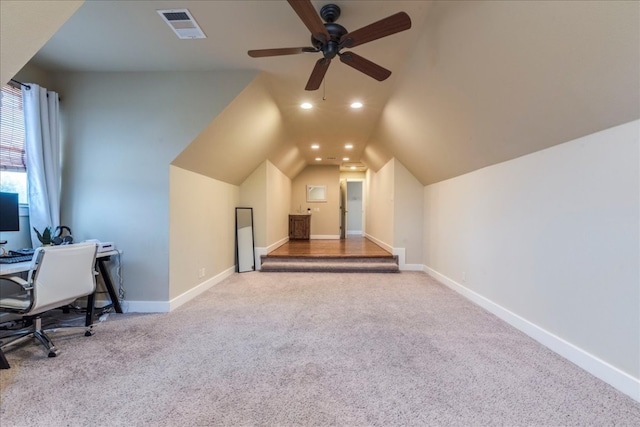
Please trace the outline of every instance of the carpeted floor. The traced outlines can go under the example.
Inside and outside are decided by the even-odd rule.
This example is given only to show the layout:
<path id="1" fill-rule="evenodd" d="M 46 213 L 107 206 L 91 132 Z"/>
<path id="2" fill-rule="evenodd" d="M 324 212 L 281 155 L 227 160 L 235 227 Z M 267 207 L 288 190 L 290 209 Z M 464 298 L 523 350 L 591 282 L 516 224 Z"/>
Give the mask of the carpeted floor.
<path id="1" fill-rule="evenodd" d="M 640 426 L 640 405 L 423 274 L 409 271 L 398 274 L 262 273 L 254 272 L 234 275 L 170 314 L 113 315 L 98 327 L 94 337 L 58 333 L 54 338 L 62 354 L 50 360 L 40 348 L 32 344 L 6 352 L 13 369 L 0 372 L 0 426 L 165 426 L 254 425 L 277 426 L 486 426 Z"/>

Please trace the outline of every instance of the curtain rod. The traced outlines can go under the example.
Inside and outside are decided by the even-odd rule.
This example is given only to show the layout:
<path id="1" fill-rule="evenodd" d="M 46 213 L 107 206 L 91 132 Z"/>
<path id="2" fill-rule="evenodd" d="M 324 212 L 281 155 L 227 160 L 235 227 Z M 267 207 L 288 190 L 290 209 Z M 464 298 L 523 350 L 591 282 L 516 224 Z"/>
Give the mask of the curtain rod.
<path id="1" fill-rule="evenodd" d="M 14 79 L 11 79 L 11 82 L 13 82 L 22 86 L 28 89 L 31 89 L 31 86 L 25 84 L 21 82 Z"/>

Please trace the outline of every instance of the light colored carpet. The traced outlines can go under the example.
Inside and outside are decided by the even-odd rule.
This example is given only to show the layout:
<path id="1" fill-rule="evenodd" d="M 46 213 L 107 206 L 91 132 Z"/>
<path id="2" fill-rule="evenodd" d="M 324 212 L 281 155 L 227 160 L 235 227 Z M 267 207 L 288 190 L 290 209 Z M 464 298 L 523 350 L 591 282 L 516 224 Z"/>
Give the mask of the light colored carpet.
<path id="1" fill-rule="evenodd" d="M 13 369 L 0 372 L 0 426 L 207 426 L 211 425 L 334 426 L 477 426 L 486 425 L 525 426 L 640 426 L 640 404 L 603 383 L 428 277 L 424 273 L 404 272 L 399 274 L 255 273 L 236 274 L 170 314 L 111 315 L 92 337 L 58 334 L 54 339 L 62 351 L 58 358 L 50 359 L 35 345 L 24 346 L 6 353 Z"/>

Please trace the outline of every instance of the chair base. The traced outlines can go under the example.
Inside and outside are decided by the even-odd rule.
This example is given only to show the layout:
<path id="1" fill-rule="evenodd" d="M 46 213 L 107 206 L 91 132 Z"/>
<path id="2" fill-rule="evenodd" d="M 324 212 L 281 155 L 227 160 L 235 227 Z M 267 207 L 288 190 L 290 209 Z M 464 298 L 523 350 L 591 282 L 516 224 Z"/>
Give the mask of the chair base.
<path id="1" fill-rule="evenodd" d="M 34 317 L 31 329 L 18 331 L 2 338 L 3 341 L 5 338 L 17 337 L 5 343 L 0 341 L 0 351 L 6 348 L 12 347 L 26 341 L 31 338 L 34 338 L 43 346 L 48 357 L 55 357 L 59 354 L 59 350 L 55 346 L 53 342 L 46 332 L 54 332 L 63 329 L 81 329 L 85 331 L 85 336 L 90 336 L 94 334 L 93 325 L 80 327 L 70 327 L 54 328 L 43 330 L 41 324 L 41 317 Z"/>

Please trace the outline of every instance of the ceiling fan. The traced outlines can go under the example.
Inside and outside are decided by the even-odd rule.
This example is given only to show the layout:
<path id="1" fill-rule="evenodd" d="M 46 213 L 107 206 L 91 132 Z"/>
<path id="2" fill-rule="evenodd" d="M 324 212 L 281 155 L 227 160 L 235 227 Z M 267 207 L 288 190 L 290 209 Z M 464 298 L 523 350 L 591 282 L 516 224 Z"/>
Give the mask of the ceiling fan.
<path id="1" fill-rule="evenodd" d="M 312 47 L 300 47 L 251 50 L 247 54 L 254 58 L 305 53 L 322 53 L 323 57 L 317 61 L 305 88 L 307 91 L 317 90 L 320 86 L 332 59 L 337 55 L 343 63 L 379 81 L 383 81 L 391 75 L 391 71 L 350 51 L 342 52 L 343 48 L 350 48 L 397 33 L 411 28 L 411 19 L 405 12 L 400 12 L 351 32 L 335 22 L 340 15 L 340 7 L 334 4 L 328 4 L 322 7 L 319 16 L 310 0 L 287 0 L 299 17 L 310 31 Z M 323 24 L 320 17 L 327 23 Z"/>

